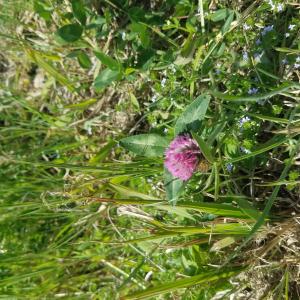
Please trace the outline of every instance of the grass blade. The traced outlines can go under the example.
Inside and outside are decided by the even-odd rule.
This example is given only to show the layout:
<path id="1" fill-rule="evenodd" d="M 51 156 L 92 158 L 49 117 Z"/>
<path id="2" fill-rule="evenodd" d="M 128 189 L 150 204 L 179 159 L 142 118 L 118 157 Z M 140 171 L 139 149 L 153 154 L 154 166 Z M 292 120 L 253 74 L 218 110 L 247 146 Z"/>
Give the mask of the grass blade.
<path id="1" fill-rule="evenodd" d="M 187 278 L 182 279 L 172 282 L 159 285 L 155 287 L 149 288 L 144 291 L 137 292 L 120 298 L 123 300 L 132 300 L 145 299 L 156 296 L 171 292 L 183 288 L 187 288 L 197 284 L 211 282 L 231 277 L 241 272 L 245 268 L 237 267 L 238 268 L 233 268 L 214 271 L 207 272 L 194 276 Z"/>

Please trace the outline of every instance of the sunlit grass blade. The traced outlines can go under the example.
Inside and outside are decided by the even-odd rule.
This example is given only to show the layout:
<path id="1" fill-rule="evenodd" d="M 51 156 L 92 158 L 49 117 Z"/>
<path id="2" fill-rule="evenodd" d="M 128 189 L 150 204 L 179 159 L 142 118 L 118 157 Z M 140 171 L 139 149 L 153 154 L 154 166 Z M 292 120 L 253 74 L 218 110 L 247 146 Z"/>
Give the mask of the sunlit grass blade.
<path id="1" fill-rule="evenodd" d="M 232 276 L 236 275 L 244 269 L 240 267 L 231 267 L 233 268 L 222 269 L 214 271 L 208 271 L 204 273 L 194 276 L 187 278 L 181 279 L 173 282 L 167 283 L 153 287 L 146 289 L 148 290 L 137 292 L 120 298 L 123 300 L 131 300 L 146 299 L 174 291 L 179 289 L 186 288 L 202 283 L 207 283 L 223 279 L 232 277 Z"/>
<path id="2" fill-rule="evenodd" d="M 291 137 L 283 136 L 274 136 L 274 137 L 264 144 L 260 145 L 257 149 L 248 154 L 243 155 L 235 158 L 230 159 L 226 162 L 231 163 L 237 162 L 239 161 L 250 158 L 268 151 L 282 145 L 287 142 L 290 138 Z"/>
<path id="3" fill-rule="evenodd" d="M 26 48 L 25 49 L 25 50 L 30 58 L 38 65 L 42 68 L 50 75 L 58 81 L 62 85 L 67 87 L 71 92 L 75 92 L 75 88 L 73 84 L 58 70 L 49 62 L 47 62 L 39 52 L 32 49 Z"/>
<path id="4" fill-rule="evenodd" d="M 216 203 L 196 202 L 182 201 L 177 204 L 175 208 L 188 211 L 188 210 L 201 212 L 203 213 L 212 214 L 216 216 L 232 217 L 235 218 L 246 219 L 253 218 L 249 216 L 257 215 L 257 211 L 255 209 L 248 207 L 246 212 L 242 209 L 233 206 L 228 204 Z M 127 204 L 136 205 L 143 205 L 150 206 L 156 209 L 159 209 L 167 211 L 171 213 L 177 213 L 178 211 L 172 207 L 169 203 L 164 200 L 155 199 L 155 198 L 150 199 L 150 197 L 147 199 L 125 199 L 107 198 L 87 197 L 86 199 L 89 201 L 103 202 L 112 203 L 118 205 L 123 205 Z"/>
<path id="5" fill-rule="evenodd" d="M 299 84 L 295 83 L 285 83 L 280 86 L 266 93 L 259 94 L 252 96 L 239 96 L 229 95 L 219 92 L 215 91 L 211 91 L 211 94 L 216 98 L 228 101 L 239 102 L 255 102 L 261 100 L 267 99 L 277 95 L 283 92 L 290 91 L 291 91 L 296 88 L 300 89 L 299 88 Z"/>

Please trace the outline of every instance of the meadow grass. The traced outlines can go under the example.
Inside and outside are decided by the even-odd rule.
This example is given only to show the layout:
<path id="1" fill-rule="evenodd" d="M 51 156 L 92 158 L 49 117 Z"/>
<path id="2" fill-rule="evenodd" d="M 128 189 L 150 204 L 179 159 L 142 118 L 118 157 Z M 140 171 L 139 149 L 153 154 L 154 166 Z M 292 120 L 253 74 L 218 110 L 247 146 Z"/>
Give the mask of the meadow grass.
<path id="1" fill-rule="evenodd" d="M 299 280 L 299 164 L 300 131 L 299 82 L 300 59 L 299 40 L 299 3 L 286 1 L 207 1 L 148 1 L 36 0 L 32 1 L 0 0 L 0 79 L 0 191 L 0 298 L 9 299 L 298 299 L 300 295 Z M 165 152 L 171 141 L 183 132 L 195 140 L 201 152 L 200 165 L 188 181 L 173 176 L 164 166 Z"/>

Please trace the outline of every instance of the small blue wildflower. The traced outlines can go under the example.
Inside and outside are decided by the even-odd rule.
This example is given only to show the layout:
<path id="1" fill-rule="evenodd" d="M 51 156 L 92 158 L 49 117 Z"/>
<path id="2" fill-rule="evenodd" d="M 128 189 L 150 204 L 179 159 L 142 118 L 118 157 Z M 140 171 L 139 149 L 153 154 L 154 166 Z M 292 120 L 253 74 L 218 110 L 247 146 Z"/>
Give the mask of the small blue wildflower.
<path id="1" fill-rule="evenodd" d="M 238 124 L 241 128 L 247 121 L 248 123 L 251 119 L 247 116 L 242 118 L 238 121 Z"/>
<path id="2" fill-rule="evenodd" d="M 243 27 L 244 30 L 248 30 L 251 29 L 251 26 L 250 26 L 246 24 L 244 24 Z"/>
<path id="3" fill-rule="evenodd" d="M 255 45 L 260 45 L 261 44 L 261 40 L 259 39 L 257 39 L 255 43 L 257 44 Z"/>
<path id="4" fill-rule="evenodd" d="M 266 36 L 266 34 L 274 29 L 274 25 L 270 25 L 265 27 L 264 28 L 262 32 L 263 37 L 265 34 Z"/>
<path id="5" fill-rule="evenodd" d="M 299 55 L 296 59 L 296 62 L 299 63 L 300 61 L 300 57 Z"/>
<path id="6" fill-rule="evenodd" d="M 233 168 L 233 164 L 232 163 L 228 163 L 227 165 L 226 163 L 226 168 L 228 172 L 232 172 Z"/>
<path id="7" fill-rule="evenodd" d="M 251 95 L 255 94 L 260 90 L 258 88 L 252 87 L 254 88 L 250 88 L 248 91 L 248 94 Z"/>
<path id="8" fill-rule="evenodd" d="M 285 58 L 284 59 L 283 58 L 281 62 L 283 62 L 281 63 L 285 65 L 288 64 L 288 60 Z"/>
<path id="9" fill-rule="evenodd" d="M 246 147 L 241 146 L 243 147 L 240 147 L 240 149 L 243 153 L 248 154 L 252 152 L 250 150 L 245 148 Z"/>
<path id="10" fill-rule="evenodd" d="M 288 27 L 289 30 L 293 30 L 296 26 L 295 24 L 290 24 Z"/>
<path id="11" fill-rule="evenodd" d="M 161 86 L 164 87 L 165 87 L 167 79 L 165 78 L 164 77 L 161 81 Z"/>
<path id="12" fill-rule="evenodd" d="M 261 58 L 263 55 L 263 53 L 259 53 L 258 52 L 254 53 L 254 59 L 259 62 Z"/>
<path id="13" fill-rule="evenodd" d="M 279 3 L 277 6 L 277 11 L 279 12 L 283 11 L 284 8 L 283 4 Z"/>
<path id="14" fill-rule="evenodd" d="M 300 68 L 300 64 L 296 63 L 295 62 L 294 67 L 295 69 L 299 69 Z"/>
<path id="15" fill-rule="evenodd" d="M 152 102 L 155 102 L 157 100 L 158 96 L 157 94 L 154 94 L 151 99 Z"/>
<path id="16" fill-rule="evenodd" d="M 243 60 L 247 61 L 248 59 L 248 54 L 245 50 L 243 53 Z"/>
<path id="17" fill-rule="evenodd" d="M 218 68 L 215 72 L 215 74 L 219 75 L 221 72 Z"/>

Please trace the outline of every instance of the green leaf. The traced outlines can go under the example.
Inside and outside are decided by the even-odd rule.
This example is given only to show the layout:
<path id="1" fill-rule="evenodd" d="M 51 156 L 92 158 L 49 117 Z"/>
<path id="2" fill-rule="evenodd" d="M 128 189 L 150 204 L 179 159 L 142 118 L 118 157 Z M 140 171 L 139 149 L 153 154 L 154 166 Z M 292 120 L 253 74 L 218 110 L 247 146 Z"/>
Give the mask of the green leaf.
<path id="1" fill-rule="evenodd" d="M 229 15 L 224 24 L 221 30 L 222 34 L 223 34 L 229 30 L 232 22 L 234 18 L 234 13 L 232 10 L 229 14 Z"/>
<path id="2" fill-rule="evenodd" d="M 133 93 L 129 93 L 130 95 L 130 100 L 133 107 L 135 111 L 140 112 L 140 106 L 138 101 Z"/>
<path id="3" fill-rule="evenodd" d="M 79 63 L 82 68 L 89 69 L 92 65 L 91 61 L 88 55 L 83 51 L 79 51 L 77 55 L 77 58 Z"/>
<path id="4" fill-rule="evenodd" d="M 211 150 L 207 143 L 198 135 L 194 132 L 192 132 L 192 135 L 193 137 L 197 142 L 201 151 L 204 156 L 210 163 L 214 163 L 215 160 L 213 154 L 212 156 Z"/>
<path id="5" fill-rule="evenodd" d="M 175 125 L 175 135 L 177 135 L 182 132 L 186 130 L 198 130 L 200 121 L 204 119 L 207 110 L 209 105 L 210 100 L 210 96 L 206 95 L 201 95 L 195 99 L 186 109 L 181 115 L 178 119 Z"/>
<path id="6" fill-rule="evenodd" d="M 114 141 L 109 141 L 105 146 L 101 148 L 97 154 L 89 160 L 89 163 L 93 165 L 95 165 L 100 162 L 107 158 L 107 157 L 110 153 L 112 149 L 116 144 L 116 142 Z"/>
<path id="7" fill-rule="evenodd" d="M 184 190 L 185 183 L 181 180 L 180 179 L 175 177 L 166 169 L 165 168 L 164 177 L 164 183 L 166 191 L 166 195 L 167 199 L 168 200 L 174 204 L 176 204 L 177 200 Z"/>
<path id="8" fill-rule="evenodd" d="M 233 268 L 227 269 L 219 269 L 215 271 L 206 271 L 198 275 L 182 279 L 168 283 L 166 283 L 153 287 L 151 287 L 143 291 L 137 292 L 130 295 L 125 296 L 120 298 L 123 300 L 132 300 L 145 299 L 153 297 L 174 291 L 183 288 L 187 288 L 197 284 L 203 283 L 207 283 L 215 281 L 222 279 L 229 278 L 241 272 L 244 268 L 239 267 L 235 268 L 231 267 Z"/>
<path id="9" fill-rule="evenodd" d="M 95 56 L 105 65 L 109 68 L 114 71 L 120 71 L 121 67 L 121 64 L 117 61 L 104 53 L 100 51 L 94 51 Z"/>
<path id="10" fill-rule="evenodd" d="M 52 12 L 50 8 L 45 7 L 44 3 L 38 0 L 35 0 L 34 3 L 34 11 L 41 17 L 46 21 L 50 21 L 51 19 L 51 14 Z"/>
<path id="11" fill-rule="evenodd" d="M 230 15 L 230 10 L 226 8 L 224 9 L 220 9 L 213 13 L 210 18 L 213 22 L 217 22 L 225 19 Z"/>
<path id="12" fill-rule="evenodd" d="M 86 14 L 84 5 L 81 0 L 72 0 L 71 2 L 73 14 L 76 19 L 84 26 L 86 23 Z"/>
<path id="13" fill-rule="evenodd" d="M 247 200 L 241 197 L 237 198 L 236 199 L 236 200 L 239 206 L 244 213 L 248 215 L 248 216 L 254 220 L 257 220 L 260 216 L 261 215 L 259 211 L 258 211 L 253 207 L 251 206 Z"/>
<path id="14" fill-rule="evenodd" d="M 149 32 L 146 26 L 147 25 L 145 25 L 141 23 L 133 22 L 130 26 L 131 31 L 138 34 L 139 37 L 143 48 L 148 48 L 150 44 Z"/>
<path id="15" fill-rule="evenodd" d="M 95 78 L 93 86 L 96 91 L 100 91 L 111 84 L 115 81 L 120 79 L 121 77 L 121 75 L 119 71 L 114 71 L 108 68 L 106 69 L 105 69 Z"/>
<path id="16" fill-rule="evenodd" d="M 81 36 L 83 32 L 83 28 L 78 24 L 68 24 L 58 29 L 56 33 L 65 41 L 70 43 L 73 42 L 77 41 Z"/>
<path id="17" fill-rule="evenodd" d="M 141 135 L 136 135 L 124 138 L 120 140 L 120 145 L 126 149 L 136 154 L 141 155 L 148 157 L 153 157 L 160 156 L 164 155 L 165 150 L 169 143 L 168 140 L 161 136 L 157 134 L 139 134 Z"/>

